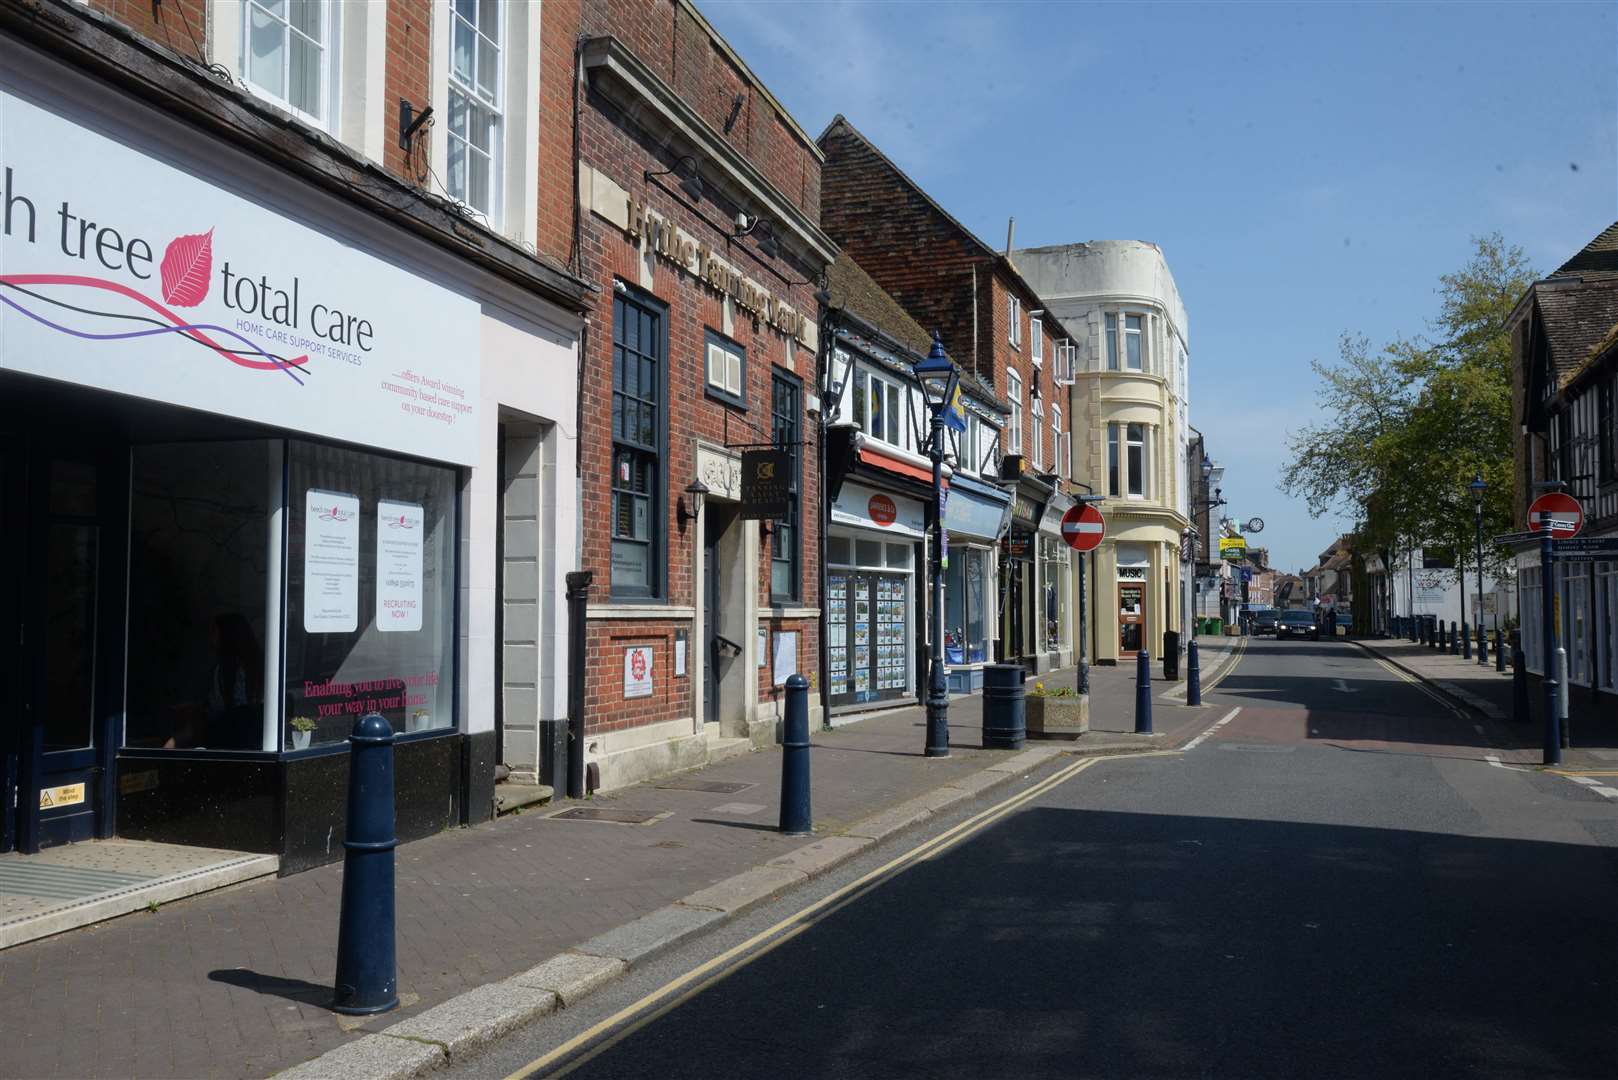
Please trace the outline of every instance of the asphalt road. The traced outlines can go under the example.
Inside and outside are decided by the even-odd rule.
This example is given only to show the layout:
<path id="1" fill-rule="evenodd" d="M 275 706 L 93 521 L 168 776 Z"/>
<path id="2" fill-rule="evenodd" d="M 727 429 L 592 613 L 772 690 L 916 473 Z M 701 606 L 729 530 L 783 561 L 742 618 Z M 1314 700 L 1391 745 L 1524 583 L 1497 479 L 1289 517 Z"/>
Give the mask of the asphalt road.
<path id="1" fill-rule="evenodd" d="M 536 1075 L 590 1078 L 843 1077 L 1618 1077 L 1618 804 L 1562 776 L 1491 765 L 1489 731 L 1347 643 L 1258 640 L 1212 696 L 1226 722 L 1185 753 L 1099 761 L 958 843 L 867 889 L 769 951 L 746 953 L 689 986 L 663 1013 L 611 1025 L 577 1053 Z M 452 1070 L 463 1076 L 503 1076 L 951 824 L 947 821 L 868 856 L 633 974 L 621 983 Z"/>

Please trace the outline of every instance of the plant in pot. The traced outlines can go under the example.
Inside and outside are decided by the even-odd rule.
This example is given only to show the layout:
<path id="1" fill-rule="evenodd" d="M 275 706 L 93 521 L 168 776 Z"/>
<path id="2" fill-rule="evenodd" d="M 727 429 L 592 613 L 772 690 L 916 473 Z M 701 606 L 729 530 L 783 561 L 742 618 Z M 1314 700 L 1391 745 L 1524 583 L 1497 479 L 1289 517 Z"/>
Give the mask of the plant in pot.
<path id="1" fill-rule="evenodd" d="M 315 721 L 305 716 L 293 716 L 290 721 L 292 736 L 293 749 L 298 750 L 307 749 L 311 742 L 313 732 L 316 726 Z"/>
<path id="2" fill-rule="evenodd" d="M 417 709 L 410 714 L 407 731 L 414 732 L 428 730 L 431 726 L 431 715 L 426 709 Z"/>
<path id="3" fill-rule="evenodd" d="M 1047 686 L 1041 681 L 1035 681 L 1029 688 L 1026 695 L 1026 720 L 1028 735 L 1040 737 L 1076 737 L 1089 731 L 1089 696 L 1079 694 L 1074 688 Z"/>

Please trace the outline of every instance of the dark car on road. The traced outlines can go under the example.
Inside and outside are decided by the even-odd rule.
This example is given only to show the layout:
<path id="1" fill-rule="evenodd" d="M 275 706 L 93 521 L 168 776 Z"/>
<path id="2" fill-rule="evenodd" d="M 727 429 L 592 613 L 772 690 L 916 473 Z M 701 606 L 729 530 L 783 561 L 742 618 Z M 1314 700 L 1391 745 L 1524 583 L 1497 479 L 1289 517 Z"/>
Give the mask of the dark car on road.
<path id="1" fill-rule="evenodd" d="M 1273 609 L 1260 609 L 1252 612 L 1250 616 L 1250 633 L 1255 634 L 1273 634 L 1277 632 L 1280 613 Z"/>
<path id="2" fill-rule="evenodd" d="M 1314 613 L 1310 611 L 1287 611 L 1280 614 L 1276 630 L 1277 639 L 1293 637 L 1307 637 L 1315 641 L 1321 640 L 1319 624 Z"/>

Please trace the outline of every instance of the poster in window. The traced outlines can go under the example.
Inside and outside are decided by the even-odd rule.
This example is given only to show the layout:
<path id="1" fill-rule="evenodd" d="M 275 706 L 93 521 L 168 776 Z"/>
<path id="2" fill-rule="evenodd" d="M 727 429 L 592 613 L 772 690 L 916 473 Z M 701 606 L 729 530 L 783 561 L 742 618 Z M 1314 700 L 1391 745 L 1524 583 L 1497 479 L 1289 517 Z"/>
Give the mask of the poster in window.
<path id="1" fill-rule="evenodd" d="M 653 646 L 634 646 L 625 649 L 624 662 L 624 684 L 623 695 L 625 699 L 645 697 L 651 696 L 653 692 Z"/>
<path id="2" fill-rule="evenodd" d="M 414 632 L 422 629 L 423 565 L 425 513 L 419 504 L 378 500 L 376 618 L 378 630 L 382 632 Z"/>
<path id="3" fill-rule="evenodd" d="M 798 631 L 779 631 L 774 635 L 773 676 L 773 685 L 783 685 L 786 679 L 798 671 L 797 658 Z"/>
<path id="4" fill-rule="evenodd" d="M 358 627 L 359 499 L 352 495 L 312 489 L 306 491 L 303 618 L 305 633 L 352 633 Z"/>

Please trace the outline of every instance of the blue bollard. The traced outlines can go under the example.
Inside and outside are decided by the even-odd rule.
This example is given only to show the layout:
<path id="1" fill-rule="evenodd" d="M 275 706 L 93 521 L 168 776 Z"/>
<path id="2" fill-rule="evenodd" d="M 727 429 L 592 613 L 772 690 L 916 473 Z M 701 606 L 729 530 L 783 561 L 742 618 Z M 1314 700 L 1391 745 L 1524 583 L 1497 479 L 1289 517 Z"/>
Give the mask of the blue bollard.
<path id="1" fill-rule="evenodd" d="M 1461 652 L 1463 659 L 1470 660 L 1472 657 L 1471 636 L 1464 624 L 1460 628 L 1459 632 L 1460 636 Z"/>
<path id="2" fill-rule="evenodd" d="M 1458 645 L 1457 641 L 1458 631 L 1457 625 L 1455 621 L 1451 620 L 1449 625 L 1448 642 L 1448 648 L 1447 650 L 1450 655 L 1456 655 L 1458 650 Z"/>
<path id="3" fill-rule="evenodd" d="M 396 965 L 395 876 L 394 734 L 383 716 L 373 713 L 357 721 L 349 737 L 351 746 L 343 881 L 333 1011 L 350 1015 L 370 1015 L 398 1007 Z"/>
<path id="4" fill-rule="evenodd" d="M 810 741 L 808 725 L 808 680 L 800 674 L 792 674 L 785 682 L 785 706 L 782 741 L 782 771 L 779 831 L 791 837 L 811 834 Z"/>
<path id="5" fill-rule="evenodd" d="M 1137 654 L 1137 676 L 1135 734 L 1153 734 L 1152 714 L 1150 658 L 1147 651 L 1143 650 Z"/>
<path id="6" fill-rule="evenodd" d="M 1198 706 L 1202 703 L 1201 698 L 1199 652 L 1197 641 L 1194 636 L 1188 643 L 1187 685 L 1187 706 Z"/>
<path id="7" fill-rule="evenodd" d="M 1495 666 L 1497 673 L 1503 673 L 1506 669 L 1506 659 L 1501 630 L 1497 625 L 1495 629 L 1494 649 L 1495 653 Z"/>

